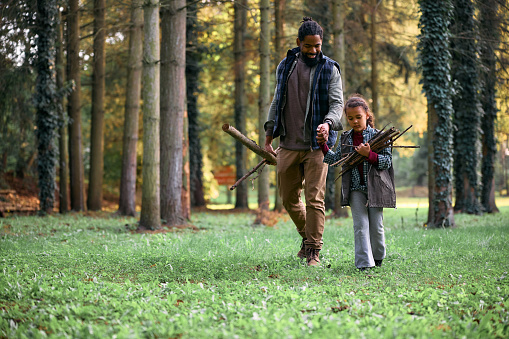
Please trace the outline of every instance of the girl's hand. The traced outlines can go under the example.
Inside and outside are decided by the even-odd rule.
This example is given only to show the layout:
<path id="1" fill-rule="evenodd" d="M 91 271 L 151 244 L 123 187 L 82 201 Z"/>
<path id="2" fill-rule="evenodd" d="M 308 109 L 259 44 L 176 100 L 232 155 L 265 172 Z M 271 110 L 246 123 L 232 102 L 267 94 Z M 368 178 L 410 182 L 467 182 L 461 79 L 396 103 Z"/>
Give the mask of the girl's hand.
<path id="1" fill-rule="evenodd" d="M 317 137 L 316 137 L 318 144 L 325 144 L 328 140 L 328 132 L 326 128 L 321 125 L 317 127 Z"/>
<path id="2" fill-rule="evenodd" d="M 360 154 L 366 157 L 369 157 L 370 151 L 370 147 L 369 143 L 363 144 L 362 142 L 359 146 L 355 147 L 355 151 L 356 151 Z"/>

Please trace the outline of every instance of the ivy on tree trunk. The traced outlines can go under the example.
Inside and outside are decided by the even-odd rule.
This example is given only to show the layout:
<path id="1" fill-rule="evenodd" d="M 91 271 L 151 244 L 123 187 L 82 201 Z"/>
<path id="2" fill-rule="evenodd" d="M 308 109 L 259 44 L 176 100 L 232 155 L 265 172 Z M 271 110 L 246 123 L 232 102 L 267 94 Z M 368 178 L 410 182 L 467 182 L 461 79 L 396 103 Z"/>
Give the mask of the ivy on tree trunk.
<path id="1" fill-rule="evenodd" d="M 429 204 L 428 227 L 448 227 L 455 226 L 452 204 L 452 132 L 452 116 L 453 112 L 450 68 L 451 56 L 449 49 L 450 34 L 449 27 L 452 11 L 452 4 L 450 0 L 439 2 L 432 0 L 419 0 L 421 15 L 419 25 L 421 32 L 419 36 L 419 65 L 422 71 L 422 83 L 428 102 L 428 130 L 430 151 L 428 164 L 430 178 L 429 183 Z"/>
<path id="2" fill-rule="evenodd" d="M 456 198 L 454 208 L 455 212 L 462 212 L 470 214 L 480 214 L 482 210 L 479 201 L 479 185 L 477 177 L 478 157 L 480 146 L 479 140 L 480 118 L 482 111 L 479 99 L 479 80 L 477 68 L 477 50 L 474 15 L 474 8 L 472 0 L 454 0 L 454 18 L 452 24 L 453 37 L 451 41 L 452 65 L 452 75 L 453 83 L 457 83 L 456 93 L 453 98 L 454 118 L 454 177 Z"/>
<path id="3" fill-rule="evenodd" d="M 55 69 L 55 48 L 57 16 L 58 7 L 55 0 L 38 0 L 37 5 L 37 17 L 36 24 L 38 37 L 37 40 L 37 79 L 35 100 L 37 109 L 36 118 L 37 127 L 36 132 L 38 143 L 38 165 L 40 209 L 42 213 L 51 213 L 54 205 L 54 195 L 56 184 L 55 179 L 55 175 L 57 155 L 55 140 L 59 124 L 58 107 L 58 94 L 56 86 Z"/>

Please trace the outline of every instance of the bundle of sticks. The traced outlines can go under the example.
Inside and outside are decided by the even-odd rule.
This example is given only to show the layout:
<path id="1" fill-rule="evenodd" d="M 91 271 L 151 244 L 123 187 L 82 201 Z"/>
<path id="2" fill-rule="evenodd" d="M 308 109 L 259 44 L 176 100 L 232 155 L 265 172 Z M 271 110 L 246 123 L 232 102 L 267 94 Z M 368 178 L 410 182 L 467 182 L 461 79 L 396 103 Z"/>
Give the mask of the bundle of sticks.
<path id="1" fill-rule="evenodd" d="M 401 132 L 394 127 L 392 127 L 387 130 L 385 130 L 388 125 L 386 125 L 369 140 L 368 142 L 372 151 L 378 153 L 382 150 L 388 147 L 413 148 L 419 148 L 419 146 L 395 146 L 393 143 L 412 127 L 412 125 L 410 126 L 402 132 Z M 355 151 L 353 151 L 344 155 L 340 160 L 330 166 L 342 166 L 342 169 L 335 181 L 337 181 L 343 174 L 362 163 L 366 158 L 366 157 L 362 155 Z M 349 145 L 345 145 L 353 148 L 355 146 Z"/>

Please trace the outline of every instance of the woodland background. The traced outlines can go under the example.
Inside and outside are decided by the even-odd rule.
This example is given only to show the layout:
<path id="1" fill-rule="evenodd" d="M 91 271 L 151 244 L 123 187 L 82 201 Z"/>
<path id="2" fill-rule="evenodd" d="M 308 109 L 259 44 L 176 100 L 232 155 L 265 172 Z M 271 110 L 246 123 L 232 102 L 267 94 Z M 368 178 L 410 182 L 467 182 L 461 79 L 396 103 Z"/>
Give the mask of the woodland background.
<path id="1" fill-rule="evenodd" d="M 59 206 L 60 211 L 115 209 L 120 198 L 120 212 L 133 215 L 133 209 L 122 208 L 122 181 L 135 183 L 136 211 L 143 215 L 142 189 L 146 166 L 150 165 L 144 154 L 147 146 L 160 147 L 148 138 L 160 132 L 149 128 L 148 108 L 158 98 L 159 88 L 134 97 L 128 93 L 133 69 L 143 70 L 145 78 L 147 66 L 161 67 L 161 139 L 169 135 L 181 140 L 180 148 L 161 146 L 161 163 L 167 160 L 170 172 L 161 171 L 161 178 L 183 177 L 176 190 L 182 190 L 183 202 L 165 202 L 161 192 L 162 220 L 172 223 L 184 223 L 190 211 L 180 212 L 187 207 L 201 207 L 212 201 L 227 189 L 215 180 L 214 174 L 226 166 L 235 166 L 237 178 L 259 163 L 260 158 L 238 145 L 220 129 L 224 123 L 229 123 L 260 144 L 259 132 L 273 94 L 275 68 L 288 49 L 293 48 L 302 17 L 310 16 L 324 27 L 323 53 L 340 61 L 345 97 L 358 92 L 369 99 L 375 113 L 377 128 L 389 123 L 401 129 L 414 125 L 398 143 L 406 145 L 421 145 L 420 149 L 394 149 L 394 164 L 398 191 L 428 193 L 428 102 L 423 90 L 422 43 L 423 9 L 428 1 L 370 0 L 338 1 L 296 0 L 254 1 L 115 1 L 105 0 L 35 1 L 1 1 L 0 55 L 0 187 L 8 193 L 1 198 L 13 210 L 11 188 L 19 195 L 37 192 L 35 181 L 55 194 L 55 205 L 49 196 L 33 200 L 42 211 L 51 212 Z M 488 68 L 482 61 L 483 14 L 489 9 L 498 34 L 495 46 L 494 82 L 496 113 L 494 123 L 496 142 L 494 165 L 494 195 L 509 195 L 508 160 L 509 153 L 508 18 L 507 2 L 502 0 L 478 1 L 455 0 L 433 5 L 437 8 L 447 8 L 448 36 L 435 38 L 445 42 L 452 56 L 448 68 L 466 64 L 459 46 L 461 42 L 472 41 L 470 60 L 480 74 Z M 48 167 L 53 172 L 55 184 L 41 182 L 41 151 L 40 92 L 42 39 L 46 33 L 57 43 L 48 42 L 48 81 L 53 81 L 55 108 L 46 120 L 56 133 L 49 143 L 52 155 L 59 163 Z M 147 53 L 148 22 L 159 36 L 149 36 L 161 43 L 161 56 L 151 63 L 146 53 L 136 67 L 130 67 L 136 45 Z M 474 147 L 467 152 L 477 159 L 474 176 L 481 177 L 483 127 L 477 125 L 473 139 L 455 138 L 457 144 Z M 128 142 L 135 143 L 135 171 L 124 177 L 121 172 Z M 163 125 L 165 98 L 169 100 L 165 106 L 186 98 L 177 110 L 180 122 Z M 231 198 L 238 210 L 248 208 L 249 183 L 244 183 Z M 444 77 L 436 80 L 449 85 L 451 101 L 465 88 L 460 78 Z M 134 107 L 137 112 L 134 127 L 138 135 L 126 133 L 126 111 Z M 336 211 L 332 169 L 328 178 L 327 208 Z M 267 180 L 272 188 L 276 186 L 274 169 L 266 170 L 254 184 L 258 188 Z M 281 208 L 277 193 L 271 192 L 270 207 Z M 484 121 L 485 117 L 480 107 L 468 120 Z M 43 22 L 41 14 L 45 8 L 59 8 Z M 465 36 L 459 23 L 470 24 L 472 35 Z M 481 97 L 484 84 L 481 79 L 474 90 L 475 96 Z M 173 66 L 164 55 L 175 63 L 176 74 L 163 68 Z M 475 198 L 481 200 L 481 178 Z M 148 90 L 148 80 L 144 79 L 142 92 Z M 180 194 L 172 193 L 169 198 L 181 200 Z M 177 70 L 184 66 L 185 81 Z M 171 148 L 173 153 L 163 156 L 163 150 Z M 179 170 L 171 172 L 172 164 L 178 164 Z M 146 21 L 150 9 L 154 19 Z M 140 18 L 145 13 L 145 26 Z M 182 163 L 177 155 L 183 152 Z M 479 208 L 471 213 L 483 213 Z"/>

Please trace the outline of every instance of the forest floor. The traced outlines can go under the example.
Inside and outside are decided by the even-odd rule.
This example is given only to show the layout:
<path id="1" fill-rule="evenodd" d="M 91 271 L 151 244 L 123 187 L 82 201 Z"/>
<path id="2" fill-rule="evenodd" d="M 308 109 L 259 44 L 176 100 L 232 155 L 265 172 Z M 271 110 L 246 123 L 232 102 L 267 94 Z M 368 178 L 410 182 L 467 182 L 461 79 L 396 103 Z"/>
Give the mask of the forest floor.
<path id="1" fill-rule="evenodd" d="M 13 216 L 0 219 L 0 338 L 327 338 L 509 338 L 509 313 L 507 305 L 509 296 L 509 198 L 499 199 L 500 213 L 480 216 L 455 215 L 457 228 L 432 230 L 423 227 L 428 213 L 418 198 L 400 198 L 398 208 L 384 211 L 387 253 L 382 266 L 362 272 L 354 267 L 354 240 L 351 218 L 327 219 L 320 267 L 309 267 L 295 256 L 301 244 L 291 220 L 282 216 L 270 227 L 254 225 L 254 212 L 229 213 L 208 210 L 192 212 L 192 228 L 154 234 L 136 234 L 137 219 L 109 213 L 90 215 L 75 213 L 42 217 L 32 216 Z"/>
<path id="2" fill-rule="evenodd" d="M 39 191 L 36 178 L 29 176 L 22 178 L 17 178 L 11 171 L 4 174 L 0 181 L 0 217 L 11 215 L 35 215 L 39 209 L 39 200 L 38 195 Z M 105 192 L 103 198 L 103 210 L 109 212 L 118 210 L 118 195 Z M 55 200 L 54 213 L 59 211 L 58 187 L 55 192 Z"/>

